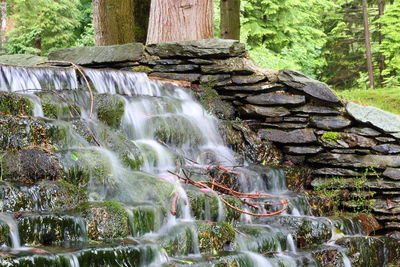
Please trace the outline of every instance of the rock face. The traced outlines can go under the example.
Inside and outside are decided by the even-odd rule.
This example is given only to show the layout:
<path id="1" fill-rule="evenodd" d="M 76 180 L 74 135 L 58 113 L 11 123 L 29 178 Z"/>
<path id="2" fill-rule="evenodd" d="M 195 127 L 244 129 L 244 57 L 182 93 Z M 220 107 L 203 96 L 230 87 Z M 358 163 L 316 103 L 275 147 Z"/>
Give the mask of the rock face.
<path id="1" fill-rule="evenodd" d="M 206 39 L 204 40 L 187 41 L 175 42 L 168 42 L 148 45 L 146 49 L 151 55 L 158 56 L 162 58 L 186 57 L 193 58 L 212 58 L 235 57 L 243 55 L 245 52 L 245 45 L 234 40 L 210 39 Z"/>
<path id="2" fill-rule="evenodd" d="M 303 92 L 311 96 L 321 100 L 333 103 L 339 103 L 340 101 L 338 97 L 332 92 L 326 84 L 312 79 L 299 72 L 290 70 L 283 70 L 278 74 L 279 81 L 287 85 Z"/>
<path id="3" fill-rule="evenodd" d="M 396 133 L 400 132 L 400 116 L 384 111 L 374 107 L 368 106 L 364 106 L 357 104 L 353 102 L 348 102 L 346 105 L 346 109 L 349 115 L 350 115 L 356 120 L 364 123 L 368 123 L 380 129 L 385 132 L 392 133 Z"/>
<path id="4" fill-rule="evenodd" d="M 81 65 L 108 64 L 126 62 L 133 61 L 131 62 L 139 61 L 143 58 L 144 54 L 144 46 L 140 43 L 132 43 L 130 44 L 119 45 L 111 46 L 105 46 L 73 48 L 64 49 L 58 50 L 53 51 L 49 53 L 49 60 L 57 60 L 73 62 L 76 64 Z"/>

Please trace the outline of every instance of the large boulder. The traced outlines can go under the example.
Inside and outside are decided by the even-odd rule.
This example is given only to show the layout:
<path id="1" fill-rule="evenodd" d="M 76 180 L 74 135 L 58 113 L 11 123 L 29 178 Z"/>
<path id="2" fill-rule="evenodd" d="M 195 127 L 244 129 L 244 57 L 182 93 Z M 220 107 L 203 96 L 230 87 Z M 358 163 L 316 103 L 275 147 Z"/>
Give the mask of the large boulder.
<path id="1" fill-rule="evenodd" d="M 212 58 L 235 57 L 243 55 L 245 52 L 245 45 L 235 40 L 211 39 L 202 39 L 204 40 L 185 41 L 173 42 L 169 42 L 153 44 L 148 45 L 146 49 L 151 55 L 158 56 L 162 58 L 184 57 L 195 58 L 199 57 L 202 58 Z"/>
<path id="2" fill-rule="evenodd" d="M 286 85 L 301 91 L 315 98 L 328 102 L 337 104 L 341 102 L 339 99 L 330 89 L 327 84 L 321 82 L 308 77 L 301 73 L 296 71 L 284 69 L 285 70 L 281 70 L 278 77 L 280 82 L 286 84 Z"/>
<path id="3" fill-rule="evenodd" d="M 144 46 L 140 43 L 130 43 L 130 44 L 107 46 L 88 47 L 70 48 L 58 50 L 53 51 L 49 53 L 49 60 L 69 61 L 79 65 L 87 65 L 102 64 L 111 63 L 132 62 L 139 61 L 143 58 L 144 54 Z"/>

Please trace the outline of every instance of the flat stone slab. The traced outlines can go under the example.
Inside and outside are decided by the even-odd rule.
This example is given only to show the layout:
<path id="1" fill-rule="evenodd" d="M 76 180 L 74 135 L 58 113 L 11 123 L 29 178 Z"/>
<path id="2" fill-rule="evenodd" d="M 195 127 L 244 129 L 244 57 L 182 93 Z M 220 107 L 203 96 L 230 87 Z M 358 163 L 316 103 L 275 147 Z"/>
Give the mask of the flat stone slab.
<path id="1" fill-rule="evenodd" d="M 400 145 L 390 144 L 382 144 L 380 145 L 374 146 L 372 149 L 378 152 L 385 154 L 396 154 L 400 153 Z"/>
<path id="2" fill-rule="evenodd" d="M 199 57 L 202 58 L 214 58 L 233 57 L 242 56 L 246 52 L 245 45 L 236 40 L 214 39 L 205 39 L 201 40 L 187 41 L 171 42 L 167 42 L 147 45 L 146 49 L 151 55 L 158 56 L 162 58 L 184 57 L 195 58 Z"/>
<path id="3" fill-rule="evenodd" d="M 290 154 L 305 155 L 315 154 L 319 153 L 324 150 L 323 149 L 322 147 L 316 147 L 298 146 L 285 146 L 284 149 L 285 152 Z"/>
<path id="4" fill-rule="evenodd" d="M 276 83 L 271 83 L 267 82 L 269 83 L 262 83 L 251 85 L 238 85 L 226 86 L 221 89 L 232 91 L 248 91 L 252 92 L 261 91 L 272 91 L 282 89 L 284 86 L 282 84 Z"/>
<path id="5" fill-rule="evenodd" d="M 326 130 L 333 130 L 342 129 L 352 124 L 351 120 L 348 119 L 342 116 L 314 116 L 310 118 L 313 125 L 314 125 L 318 128 Z"/>
<path id="6" fill-rule="evenodd" d="M 277 117 L 281 117 L 290 114 L 289 110 L 283 107 L 265 107 L 247 104 L 248 105 L 243 106 L 239 108 L 239 112 L 244 115 L 253 116 Z"/>
<path id="7" fill-rule="evenodd" d="M 84 65 L 103 64 L 110 63 L 133 62 L 138 61 L 142 59 L 144 55 L 144 48 L 143 44 L 139 43 L 131 43 L 129 44 L 108 46 L 86 47 L 70 48 L 52 51 L 49 54 L 49 60 L 54 60 L 67 61 L 72 62 L 79 65 Z"/>
<path id="8" fill-rule="evenodd" d="M 384 176 L 391 179 L 396 180 L 400 180 L 400 168 L 388 168 L 383 172 L 383 176 Z"/>
<path id="9" fill-rule="evenodd" d="M 312 105 L 310 104 L 306 104 L 306 105 L 299 107 L 293 109 L 294 112 L 298 112 L 305 113 L 314 114 L 333 115 L 338 115 L 339 113 L 340 112 L 336 109 L 331 107 L 321 106 Z"/>
<path id="10" fill-rule="evenodd" d="M 289 143 L 297 144 L 312 143 L 317 141 L 317 139 L 315 135 L 313 130 L 307 128 L 305 129 L 289 131 L 285 131 L 274 129 L 263 129 L 258 131 L 258 134 L 262 139 L 266 139 L 273 142 L 290 144 Z"/>
<path id="11" fill-rule="evenodd" d="M 341 168 L 322 168 L 320 169 L 315 169 L 313 173 L 317 175 L 322 175 L 339 176 L 343 176 L 356 177 L 360 175 L 361 174 L 353 170 Z"/>
<path id="12" fill-rule="evenodd" d="M 13 55 L 6 55 L 0 56 L 0 64 L 12 65 L 21 66 L 34 66 L 38 63 L 43 62 L 48 60 L 46 59 L 48 58 L 39 56 L 26 54 L 17 54 Z"/>
<path id="13" fill-rule="evenodd" d="M 313 79 L 299 72 L 285 69 L 280 71 L 278 77 L 279 81 L 291 87 L 301 91 L 315 98 L 332 103 L 338 104 L 340 101 L 338 97 L 331 91 L 327 84 Z"/>
<path id="14" fill-rule="evenodd" d="M 331 140 L 329 139 L 324 138 L 324 135 L 319 138 L 320 142 L 324 145 L 322 146 L 333 148 L 350 148 L 359 147 L 368 148 L 376 146 L 378 144 L 377 141 L 371 138 L 351 133 L 338 133 L 336 138 Z"/>
<path id="15" fill-rule="evenodd" d="M 292 105 L 301 104 L 305 103 L 305 96 L 301 95 L 295 95 L 282 92 L 276 92 L 272 93 L 268 93 L 251 96 L 247 97 L 246 101 L 252 104 L 267 105 Z"/>
<path id="16" fill-rule="evenodd" d="M 396 168 L 400 166 L 400 156 L 380 155 L 364 155 L 342 154 L 327 153 L 323 153 L 308 159 L 309 163 L 314 163 L 328 165 L 343 167 L 347 167 L 362 168 L 372 167 L 376 168 L 383 169 L 390 167 Z"/>
<path id="17" fill-rule="evenodd" d="M 190 72 L 194 71 L 199 70 L 199 66 L 197 65 L 188 64 L 174 65 L 167 65 L 163 64 L 165 65 L 158 65 L 154 66 L 153 71 L 158 72 Z"/>
<path id="18" fill-rule="evenodd" d="M 392 133 L 396 133 L 400 132 L 400 116 L 382 110 L 375 107 L 369 106 L 365 106 L 357 104 L 353 102 L 347 102 L 346 107 L 347 112 L 351 116 L 356 120 L 360 122 L 367 123 L 371 124 L 385 132 Z"/>
<path id="19" fill-rule="evenodd" d="M 252 84 L 260 82 L 268 78 L 264 75 L 246 75 L 244 76 L 232 76 L 232 79 L 233 83 L 238 84 Z"/>
<path id="20" fill-rule="evenodd" d="M 200 70 L 204 73 L 211 74 L 226 73 L 233 74 L 231 73 L 238 74 L 251 74 L 255 73 L 254 64 L 252 60 L 247 58 L 237 57 L 234 57 L 226 59 L 213 60 L 213 64 L 207 65 L 202 65 Z"/>
<path id="21" fill-rule="evenodd" d="M 349 129 L 349 132 L 352 133 L 364 136 L 368 136 L 372 137 L 379 136 L 381 133 L 371 128 L 365 127 L 354 127 Z"/>
<path id="22" fill-rule="evenodd" d="M 151 77 L 157 77 L 167 79 L 184 81 L 191 82 L 197 81 L 199 80 L 201 75 L 200 74 L 190 73 L 174 73 L 158 72 L 154 72 L 148 75 Z"/>

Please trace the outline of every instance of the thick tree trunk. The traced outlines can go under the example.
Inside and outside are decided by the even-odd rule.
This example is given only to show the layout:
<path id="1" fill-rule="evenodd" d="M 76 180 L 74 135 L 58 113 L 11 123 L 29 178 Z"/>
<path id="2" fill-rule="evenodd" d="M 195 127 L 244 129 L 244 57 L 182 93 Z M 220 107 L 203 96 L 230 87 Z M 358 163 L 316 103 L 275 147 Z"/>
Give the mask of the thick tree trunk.
<path id="1" fill-rule="evenodd" d="M 368 11 L 367 0 L 362 0 L 363 15 L 364 21 L 365 44 L 366 50 L 366 54 L 367 64 L 368 74 L 369 78 L 370 88 L 373 89 L 375 88 L 374 81 L 373 67 L 372 60 L 372 52 L 370 38 L 369 24 L 368 17 Z"/>
<path id="2" fill-rule="evenodd" d="M 1 18 L 0 35 L 0 45 L 2 49 L 6 39 L 7 20 L 7 4 L 6 0 L 1 0 L 0 5 Z"/>
<path id="3" fill-rule="evenodd" d="M 134 0 L 133 14 L 134 22 L 134 38 L 136 42 L 146 43 L 147 35 L 149 21 L 150 11 L 151 0 Z"/>
<path id="4" fill-rule="evenodd" d="M 382 87 L 383 87 L 384 77 L 383 72 L 385 69 L 385 56 L 380 51 L 379 56 L 379 86 Z M 385 0 L 378 0 L 378 2 L 379 18 L 380 18 L 384 15 L 385 7 Z M 378 24 L 379 36 L 379 43 L 381 46 L 384 37 L 381 30 L 382 30 L 382 24 L 380 23 Z"/>
<path id="5" fill-rule="evenodd" d="M 221 38 L 226 39 L 231 39 L 240 40 L 240 0 L 221 0 L 220 4 L 221 20 L 220 28 L 221 34 Z"/>
<path id="6" fill-rule="evenodd" d="M 95 31 L 95 41 L 97 46 L 101 46 L 127 43 L 134 42 L 133 1 L 131 0 L 93 0 L 93 19 Z"/>
<path id="7" fill-rule="evenodd" d="M 147 39 L 147 43 L 155 43 L 171 41 L 188 40 L 207 39 L 213 37 L 213 7 L 212 0 L 152 0 L 150 15 L 149 27 Z"/>

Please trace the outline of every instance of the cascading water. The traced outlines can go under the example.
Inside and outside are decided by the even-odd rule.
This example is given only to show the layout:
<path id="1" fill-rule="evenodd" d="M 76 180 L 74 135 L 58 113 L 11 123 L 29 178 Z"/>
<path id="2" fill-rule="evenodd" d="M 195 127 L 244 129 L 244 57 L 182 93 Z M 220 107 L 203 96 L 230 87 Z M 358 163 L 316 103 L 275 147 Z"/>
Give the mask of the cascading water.
<path id="1" fill-rule="evenodd" d="M 192 201 L 193 194 L 200 194 L 200 198 L 206 199 L 199 212 L 204 220 L 225 221 L 232 215 L 215 193 L 197 190 L 181 183 L 177 177 L 169 172 L 181 173 L 182 168 L 198 171 L 200 177 L 204 178 L 211 166 L 221 166 L 236 172 L 240 191 L 250 193 L 261 192 L 271 194 L 275 203 L 285 197 L 290 202 L 288 211 L 273 218 L 260 218 L 244 215 L 235 219 L 237 236 L 233 244 L 223 244 L 226 253 L 235 253 L 231 258 L 242 266 L 312 266 L 317 264 L 313 252 L 297 250 L 297 242 L 301 242 L 299 226 L 326 229 L 315 233 L 324 241 L 331 239 L 332 221 L 313 218 L 305 196 L 288 191 L 283 170 L 253 166 L 247 163 L 241 164 L 235 160 L 235 153 L 224 145 L 218 130 L 218 121 L 195 100 L 189 91 L 173 84 L 150 81 L 145 74 L 121 71 L 85 69 L 85 73 L 93 86 L 96 95 L 119 97 L 124 108 L 120 123 L 114 128 L 107 127 L 101 119 L 101 112 L 96 109 L 94 118 L 89 118 L 89 95 L 82 88 L 74 70 L 67 68 L 29 68 L 2 66 L 0 80 L 1 90 L 28 94 L 35 106 L 34 117 L 46 117 L 39 93 L 57 91 L 59 104 L 65 106 L 75 104 L 77 113 L 71 115 L 59 114 L 51 120 L 52 125 L 63 128 L 65 134 L 59 154 L 66 173 L 76 175 L 84 173 L 89 179 L 80 185 L 86 187 L 91 202 L 116 201 L 122 205 L 129 215 L 130 227 L 135 233 L 130 242 L 144 245 L 137 250 L 144 254 L 140 261 L 143 266 L 160 266 L 167 263 L 166 252 L 155 244 L 159 243 L 164 247 L 168 244 L 178 247 L 171 257 L 176 264 L 183 265 L 202 260 L 201 250 L 204 234 L 198 231 L 198 214 L 194 214 L 197 204 Z M 0 219 L 9 226 L 14 249 L 19 246 L 15 220 L 6 214 L 1 214 Z M 64 254 L 69 266 L 78 266 L 88 252 L 83 251 Z M 149 229 L 140 229 L 146 218 L 139 212 L 142 207 L 157 210 L 156 215 L 148 218 Z M 120 261 L 124 262 L 130 253 L 117 247 L 110 249 Z M 343 250 L 334 244 L 325 244 L 328 250 Z M 277 210 L 260 206 L 258 212 L 263 213 Z M 176 196 L 176 211 L 171 212 L 171 200 Z M 337 266 L 349 266 L 349 259 L 343 255 L 343 262 Z M 86 130 L 77 131 L 77 120 Z M 207 259 L 199 265 L 214 266 Z M 37 203 L 35 212 L 41 212 L 41 204 Z M 104 254 L 108 255 L 103 248 L 94 248 Z M 82 226 L 81 220 L 76 220 L 81 228 L 89 228 Z M 180 248 L 186 242 L 188 247 Z M 217 215 L 213 216 L 215 208 Z"/>

